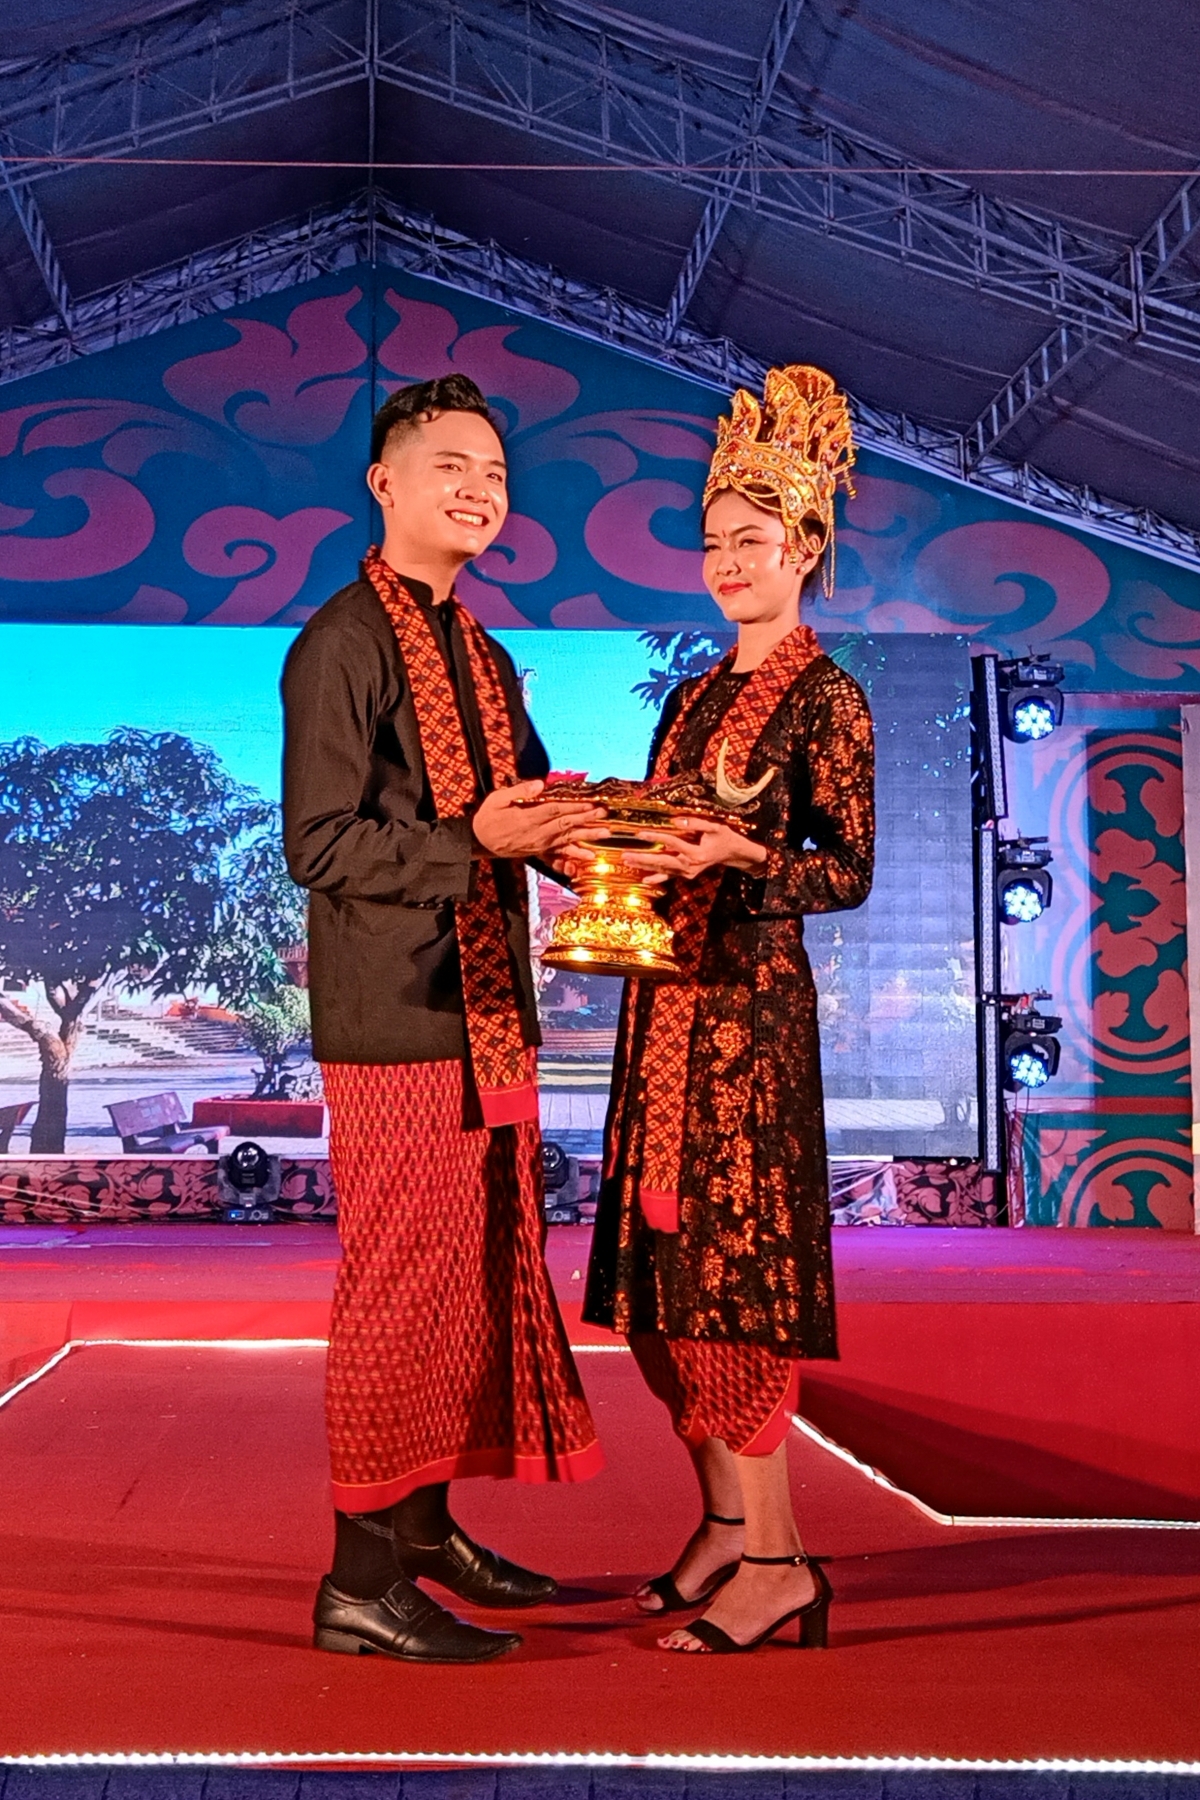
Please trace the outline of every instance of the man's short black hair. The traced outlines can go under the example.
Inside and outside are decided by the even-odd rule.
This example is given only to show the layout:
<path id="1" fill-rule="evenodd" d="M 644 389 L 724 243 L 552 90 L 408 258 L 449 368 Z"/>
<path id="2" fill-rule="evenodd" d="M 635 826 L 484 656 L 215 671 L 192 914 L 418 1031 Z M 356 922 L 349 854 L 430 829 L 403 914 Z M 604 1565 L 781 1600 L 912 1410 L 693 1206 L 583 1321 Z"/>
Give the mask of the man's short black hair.
<path id="1" fill-rule="evenodd" d="M 499 432 L 499 427 L 480 388 L 468 377 L 456 373 L 404 387 L 391 395 L 376 412 L 372 426 L 370 453 L 372 465 L 380 460 L 389 439 L 396 432 L 404 433 L 444 412 L 467 412 L 483 416 Z"/>

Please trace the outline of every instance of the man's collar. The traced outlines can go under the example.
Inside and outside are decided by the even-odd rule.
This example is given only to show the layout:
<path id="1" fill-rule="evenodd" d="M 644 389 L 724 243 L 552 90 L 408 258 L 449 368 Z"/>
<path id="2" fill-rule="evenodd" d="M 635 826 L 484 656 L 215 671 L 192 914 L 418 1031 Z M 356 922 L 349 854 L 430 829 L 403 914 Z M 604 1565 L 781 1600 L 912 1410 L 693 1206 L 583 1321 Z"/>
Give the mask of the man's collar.
<path id="1" fill-rule="evenodd" d="M 395 577 L 421 606 L 431 610 L 436 607 L 431 586 L 398 570 L 392 570 Z M 364 568 L 359 570 L 363 579 L 367 579 Z"/>
<path id="2" fill-rule="evenodd" d="M 428 609 L 433 609 L 435 604 L 432 587 L 428 584 L 400 573 L 399 578 L 412 596 L 420 605 Z"/>

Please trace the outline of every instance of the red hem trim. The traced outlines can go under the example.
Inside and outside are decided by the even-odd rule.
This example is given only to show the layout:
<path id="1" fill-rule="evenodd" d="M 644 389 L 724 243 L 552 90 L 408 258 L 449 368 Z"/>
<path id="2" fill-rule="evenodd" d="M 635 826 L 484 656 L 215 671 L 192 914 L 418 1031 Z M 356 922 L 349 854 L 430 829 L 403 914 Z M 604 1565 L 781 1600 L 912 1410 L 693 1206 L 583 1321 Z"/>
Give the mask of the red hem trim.
<path id="1" fill-rule="evenodd" d="M 744 1445 L 739 1448 L 729 1445 L 733 1454 L 741 1456 L 762 1457 L 773 1454 L 786 1437 L 799 1404 L 801 1369 L 800 1360 L 793 1359 L 790 1364 L 790 1372 L 785 1392 L 769 1416 Z M 677 1434 L 685 1443 L 698 1447 L 715 1435 L 702 1416 L 698 1416 L 688 1432 L 677 1430 Z"/>
<path id="2" fill-rule="evenodd" d="M 766 1456 L 772 1454 L 785 1439 L 790 1428 L 793 1416 L 798 1409 L 800 1386 L 800 1362 L 794 1359 L 791 1364 L 791 1369 L 786 1390 L 778 1405 L 760 1428 L 737 1454 L 748 1456 Z"/>
<path id="3" fill-rule="evenodd" d="M 678 1234 L 680 1227 L 679 1200 L 677 1191 L 648 1189 L 641 1186 L 638 1196 L 639 1203 L 647 1224 L 654 1230 L 669 1234 Z"/>
<path id="4" fill-rule="evenodd" d="M 479 1089 L 479 1098 L 484 1125 L 490 1129 L 528 1122 L 536 1122 L 539 1117 L 538 1091 L 535 1084 L 527 1082 L 519 1086 L 490 1089 Z"/>
<path id="5" fill-rule="evenodd" d="M 515 1480 L 532 1484 L 581 1482 L 597 1475 L 604 1466 L 604 1455 L 597 1439 L 583 1449 L 550 1456 L 519 1456 L 507 1447 L 462 1452 L 435 1461 L 385 1482 L 366 1484 L 332 1482 L 334 1505 L 339 1511 L 355 1513 L 376 1511 L 394 1505 L 422 1486 L 443 1481 L 483 1477 Z"/>

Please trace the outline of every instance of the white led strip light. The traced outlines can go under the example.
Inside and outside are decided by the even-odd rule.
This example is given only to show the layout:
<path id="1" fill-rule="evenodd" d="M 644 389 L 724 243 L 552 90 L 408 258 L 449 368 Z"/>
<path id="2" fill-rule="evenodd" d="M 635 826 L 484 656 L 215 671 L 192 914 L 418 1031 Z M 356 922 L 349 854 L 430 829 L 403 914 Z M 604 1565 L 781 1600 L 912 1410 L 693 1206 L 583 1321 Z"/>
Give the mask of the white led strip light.
<path id="1" fill-rule="evenodd" d="M 1123 1529 L 1200 1531 L 1200 1520 L 1070 1517 L 955 1515 L 937 1510 L 840 1445 L 799 1415 L 793 1415 L 792 1425 L 814 1445 L 845 1463 L 866 1479 L 908 1504 L 929 1521 L 949 1528 L 1095 1530 Z M 70 1340 L 41 1365 L 0 1396 L 1 1408 L 57 1367 L 74 1350 L 88 1348 L 181 1349 L 251 1351 L 328 1348 L 324 1337 L 208 1339 L 95 1337 Z M 625 1344 L 579 1344 L 570 1346 L 574 1354 L 631 1354 Z"/>
<path id="2" fill-rule="evenodd" d="M 799 1415 L 793 1415 L 793 1424 L 799 1432 L 819 1447 L 845 1463 L 872 1482 L 906 1502 L 931 1521 L 947 1527 L 1001 1529 L 1014 1528 L 1079 1530 L 1084 1529 L 1132 1529 L 1200 1531 L 1200 1521 L 1126 1518 L 1084 1518 L 960 1515 L 948 1514 L 933 1508 L 837 1443 Z"/>
<path id="3" fill-rule="evenodd" d="M 786 1756 L 648 1752 L 642 1756 L 620 1752 L 511 1752 L 324 1751 L 314 1752 L 254 1751 L 180 1752 L 46 1753 L 0 1757 L 0 1766 L 44 1767 L 297 1766 L 342 1765 L 623 1768 L 701 1771 L 798 1773 L 836 1771 L 883 1772 L 924 1771 L 1003 1772 L 1177 1776 L 1200 1774 L 1200 1763 L 1126 1759 L 1048 1758 L 1003 1760 L 917 1756 Z"/>

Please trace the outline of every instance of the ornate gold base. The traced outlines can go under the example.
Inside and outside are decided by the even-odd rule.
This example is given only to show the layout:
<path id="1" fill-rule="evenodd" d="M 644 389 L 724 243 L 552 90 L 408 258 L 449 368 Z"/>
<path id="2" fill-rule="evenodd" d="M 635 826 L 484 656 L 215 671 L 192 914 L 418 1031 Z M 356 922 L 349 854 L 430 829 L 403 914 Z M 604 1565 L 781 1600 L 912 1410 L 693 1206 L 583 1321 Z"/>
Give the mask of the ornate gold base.
<path id="1" fill-rule="evenodd" d="M 636 870 L 630 869 L 616 852 L 618 847 L 653 849 L 654 844 L 646 838 L 614 834 L 616 842 L 598 846 L 589 873 L 578 878 L 579 906 L 556 917 L 549 942 L 541 960 L 552 967 L 609 975 L 661 979 L 677 978 L 681 972 L 673 954 L 673 936 L 670 926 L 653 909 L 659 889 L 647 885 Z"/>

